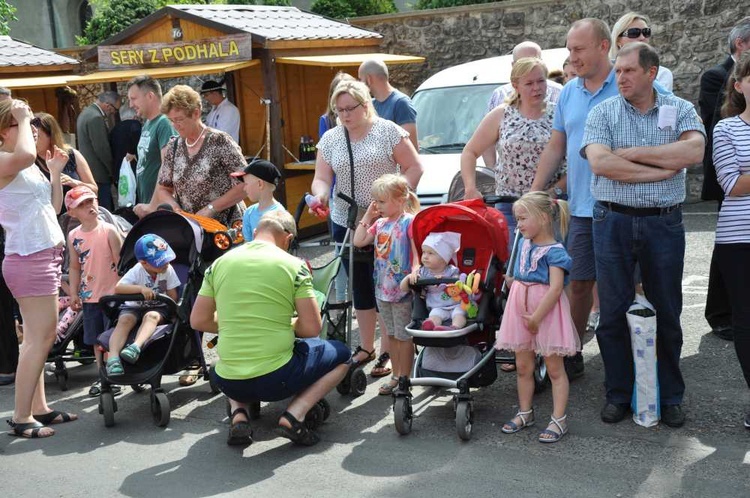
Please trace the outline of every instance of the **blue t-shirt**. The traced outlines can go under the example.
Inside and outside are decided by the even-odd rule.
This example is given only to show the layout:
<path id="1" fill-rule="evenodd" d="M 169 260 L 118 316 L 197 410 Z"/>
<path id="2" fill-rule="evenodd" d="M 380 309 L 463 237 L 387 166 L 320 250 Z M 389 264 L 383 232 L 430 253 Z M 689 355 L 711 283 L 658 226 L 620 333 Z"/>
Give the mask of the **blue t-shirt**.
<path id="1" fill-rule="evenodd" d="M 515 262 L 513 275 L 515 279 L 525 282 L 549 285 L 550 281 L 549 276 L 549 267 L 561 267 L 564 271 L 564 285 L 567 285 L 569 280 L 569 274 L 572 264 L 572 259 L 567 252 L 561 243 L 557 242 L 553 244 L 543 245 L 535 245 L 529 239 L 519 238 L 517 253 L 518 255 Z"/>
<path id="2" fill-rule="evenodd" d="M 242 221 L 243 223 L 242 233 L 245 241 L 250 243 L 254 238 L 253 233 L 258 224 L 259 221 L 264 214 L 279 209 L 284 209 L 283 205 L 274 199 L 272 204 L 264 210 L 259 209 L 259 202 L 247 208 L 243 215 Z"/>
<path id="3" fill-rule="evenodd" d="M 564 86 L 558 101 L 553 123 L 553 129 L 566 134 L 567 184 L 571 216 L 592 218 L 593 214 L 594 199 L 590 189 L 592 177 L 592 172 L 589 163 L 579 153 L 584 136 L 586 119 L 591 109 L 609 98 L 619 95 L 613 68 L 603 85 L 593 94 L 585 88 L 583 79 L 579 78 L 574 79 Z M 654 87 L 660 94 L 670 94 L 658 82 L 654 82 Z"/>
<path id="4" fill-rule="evenodd" d="M 416 123 L 417 112 L 412 102 L 408 96 L 395 89 L 382 103 L 373 98 L 372 102 L 377 114 L 382 118 L 394 122 L 399 125 L 412 123 Z"/>

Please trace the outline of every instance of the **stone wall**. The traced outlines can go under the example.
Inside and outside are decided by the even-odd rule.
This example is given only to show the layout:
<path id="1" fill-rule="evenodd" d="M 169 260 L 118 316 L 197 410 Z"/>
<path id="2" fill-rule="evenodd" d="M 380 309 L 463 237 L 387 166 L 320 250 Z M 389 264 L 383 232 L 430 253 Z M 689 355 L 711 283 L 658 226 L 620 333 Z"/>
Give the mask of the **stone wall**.
<path id="1" fill-rule="evenodd" d="M 650 16 L 653 32 L 652 43 L 659 51 L 663 65 L 671 69 L 674 75 L 674 92 L 697 105 L 700 73 L 707 68 L 723 60 L 727 53 L 727 36 L 734 23 L 750 12 L 750 0 L 635 0 L 631 1 L 569 0 L 512 0 L 506 2 L 387 15 L 362 17 L 350 20 L 352 24 L 381 33 L 384 37 L 383 51 L 391 53 L 425 56 L 426 62 L 420 65 L 396 66 L 392 67 L 392 82 L 405 93 L 412 93 L 421 82 L 442 69 L 465 62 L 509 53 L 514 45 L 523 40 L 534 40 L 544 48 L 564 47 L 567 30 L 573 21 L 586 17 L 595 17 L 605 20 L 610 26 L 624 13 L 632 10 Z M 703 179 L 696 173 L 689 182 L 689 197 L 694 200 Z"/>

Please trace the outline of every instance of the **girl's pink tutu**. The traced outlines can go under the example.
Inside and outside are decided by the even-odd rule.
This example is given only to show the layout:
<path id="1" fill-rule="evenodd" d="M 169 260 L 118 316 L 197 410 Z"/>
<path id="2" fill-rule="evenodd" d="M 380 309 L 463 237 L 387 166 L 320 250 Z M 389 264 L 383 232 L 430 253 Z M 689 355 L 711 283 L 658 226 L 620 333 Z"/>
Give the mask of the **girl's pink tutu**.
<path id="1" fill-rule="evenodd" d="M 531 334 L 522 315 L 532 314 L 537 308 L 542 299 L 549 289 L 549 285 L 544 284 L 523 282 L 516 280 L 511 287 L 496 344 L 496 349 L 516 351 L 521 350 L 531 350 L 544 356 L 555 354 L 565 356 L 570 356 L 581 350 L 581 344 L 571 316 L 569 303 L 566 293 L 562 293 L 560 299 L 542 321 L 537 334 Z"/>

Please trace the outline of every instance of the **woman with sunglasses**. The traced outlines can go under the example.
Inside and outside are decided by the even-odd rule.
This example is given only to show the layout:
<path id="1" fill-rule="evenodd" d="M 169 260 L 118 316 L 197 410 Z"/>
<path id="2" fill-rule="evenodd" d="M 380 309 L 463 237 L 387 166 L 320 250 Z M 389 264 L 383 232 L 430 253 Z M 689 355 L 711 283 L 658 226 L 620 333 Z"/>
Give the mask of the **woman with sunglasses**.
<path id="1" fill-rule="evenodd" d="M 6 233 L 5 254 L 2 269 L 7 286 L 19 304 L 24 326 L 24 342 L 17 368 L 15 382 L 15 406 L 12 418 L 8 421 L 13 435 L 28 438 L 50 437 L 56 432 L 46 425 L 75 421 L 76 415 L 51 409 L 47 404 L 44 387 L 43 368 L 49 351 L 55 339 L 58 314 L 58 291 L 60 284 L 64 236 L 56 219 L 63 202 L 61 179 L 63 169 L 67 161 L 67 154 L 57 146 L 45 153 L 45 161 L 50 173 L 49 182 L 34 165 L 36 154 L 35 142 L 37 131 L 31 124 L 32 114 L 27 104 L 17 100 L 0 101 L 0 224 Z"/>
<path id="2" fill-rule="evenodd" d="M 650 39 L 652 35 L 652 30 L 649 26 L 649 19 L 647 16 L 633 12 L 628 12 L 616 21 L 612 30 L 612 42 L 610 50 L 610 57 L 613 61 L 622 47 L 628 43 L 639 42 L 650 43 Z M 665 67 L 659 65 L 659 69 L 656 79 L 662 86 L 670 92 L 673 90 L 673 75 L 671 71 Z"/>
<path id="3" fill-rule="evenodd" d="M 63 196 L 72 188 L 81 185 L 89 187 L 96 194 L 98 190 L 97 185 L 87 162 L 81 153 L 64 142 L 62 130 L 55 118 L 47 113 L 36 113 L 30 124 L 36 127 L 38 134 L 36 145 L 37 156 L 36 164 L 49 181 L 50 173 L 45 158 L 48 152 L 52 153 L 56 147 L 66 152 L 68 160 L 63 169 L 61 176 L 61 181 L 63 188 Z M 61 213 L 65 212 L 64 204 L 61 208 Z"/>

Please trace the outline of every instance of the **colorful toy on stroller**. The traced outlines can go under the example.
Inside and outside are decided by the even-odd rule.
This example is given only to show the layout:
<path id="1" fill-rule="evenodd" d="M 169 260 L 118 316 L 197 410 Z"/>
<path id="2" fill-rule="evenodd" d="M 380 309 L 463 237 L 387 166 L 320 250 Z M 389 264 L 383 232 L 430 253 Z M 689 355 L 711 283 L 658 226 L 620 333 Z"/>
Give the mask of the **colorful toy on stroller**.
<path id="1" fill-rule="evenodd" d="M 457 232 L 461 234 L 461 246 L 457 255 L 457 266 L 462 274 L 471 275 L 471 286 L 464 281 L 458 285 L 455 279 L 419 279 L 415 285 L 412 320 L 406 331 L 418 346 L 423 346 L 415 360 L 411 378 L 400 377 L 398 389 L 394 391 L 394 413 L 396 430 L 401 434 L 409 434 L 413 423 L 410 386 L 423 386 L 440 387 L 459 390 L 453 397 L 457 432 L 460 438 L 466 440 L 471 439 L 473 420 L 473 398 L 470 392 L 470 387 L 483 387 L 492 384 L 497 378 L 494 343 L 502 311 L 500 293 L 502 282 L 503 265 L 508 256 L 508 230 L 504 216 L 479 199 L 429 207 L 417 214 L 412 223 L 413 240 L 421 258 L 422 243 L 429 234 L 435 232 Z M 460 329 L 438 330 L 422 330 L 422 324 L 428 317 L 427 305 L 421 291 L 429 285 L 456 285 L 469 298 L 465 307 L 475 306 L 466 325 Z"/>
<path id="2" fill-rule="evenodd" d="M 162 375 L 179 373 L 198 362 L 204 372 L 208 372 L 203 354 L 200 334 L 190 328 L 189 321 L 190 312 L 202 282 L 204 272 L 210 262 L 231 247 L 235 230 L 210 224 L 211 232 L 207 233 L 201 225 L 209 226 L 209 221 L 167 210 L 160 210 L 148 215 L 135 224 L 123 243 L 117 272 L 122 275 L 137 262 L 134 253 L 135 242 L 144 234 L 155 234 L 163 238 L 177 255 L 171 263 L 182 284 L 178 290 L 180 298 L 175 302 L 165 295 L 157 295 L 155 299 L 168 307 L 169 323 L 159 326 L 144 346 L 138 362 L 132 365 L 124 365 L 124 375 L 108 376 L 103 364 L 99 370 L 102 391 L 99 403 L 99 412 L 103 415 L 106 427 L 114 426 L 114 414 L 118 409 L 111 389 L 111 385 L 130 385 L 139 392 L 146 383 L 151 386 L 150 408 L 155 423 L 159 426 L 166 426 L 170 419 L 170 403 L 161 385 Z M 143 301 L 144 297 L 139 294 L 105 296 L 99 301 L 112 325 L 116 322 L 121 305 L 128 301 Z M 114 329 L 110 328 L 99 337 L 98 342 L 101 350 L 108 351 L 109 340 Z M 215 233 L 227 234 L 229 242 L 224 237 L 214 238 Z"/>

